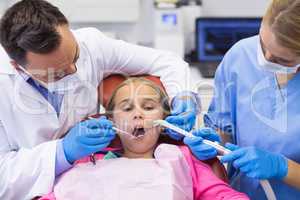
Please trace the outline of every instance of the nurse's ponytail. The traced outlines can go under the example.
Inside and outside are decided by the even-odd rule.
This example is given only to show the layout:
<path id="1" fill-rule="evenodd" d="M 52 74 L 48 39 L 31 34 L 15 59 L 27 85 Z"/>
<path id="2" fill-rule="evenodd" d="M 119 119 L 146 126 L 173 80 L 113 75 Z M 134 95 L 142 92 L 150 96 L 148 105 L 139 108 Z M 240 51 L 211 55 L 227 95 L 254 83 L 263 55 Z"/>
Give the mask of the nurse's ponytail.
<path id="1" fill-rule="evenodd" d="M 269 25 L 272 31 L 277 39 L 279 44 L 291 50 L 300 56 L 300 0 L 273 0 L 267 11 L 267 12 L 263 19 L 263 25 Z"/>

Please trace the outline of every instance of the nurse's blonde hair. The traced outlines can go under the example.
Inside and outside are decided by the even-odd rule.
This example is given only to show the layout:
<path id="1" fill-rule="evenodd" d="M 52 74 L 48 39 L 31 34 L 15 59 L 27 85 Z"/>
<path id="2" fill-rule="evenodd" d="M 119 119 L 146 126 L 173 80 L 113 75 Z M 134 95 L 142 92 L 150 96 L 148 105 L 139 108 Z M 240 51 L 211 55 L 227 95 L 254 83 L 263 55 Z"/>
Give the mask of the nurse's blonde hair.
<path id="1" fill-rule="evenodd" d="M 283 46 L 291 50 L 296 54 L 300 56 L 300 0 L 273 0 L 266 13 L 263 19 L 263 24 L 268 25 L 271 29 L 276 38 L 278 43 Z"/>

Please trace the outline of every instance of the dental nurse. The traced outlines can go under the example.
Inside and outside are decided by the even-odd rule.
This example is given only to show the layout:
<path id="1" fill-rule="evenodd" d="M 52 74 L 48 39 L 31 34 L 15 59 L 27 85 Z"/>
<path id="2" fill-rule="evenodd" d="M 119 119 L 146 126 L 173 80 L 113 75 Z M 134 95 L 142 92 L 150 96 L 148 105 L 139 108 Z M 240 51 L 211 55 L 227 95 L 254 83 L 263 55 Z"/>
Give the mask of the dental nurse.
<path id="1" fill-rule="evenodd" d="M 233 187 L 248 194 L 251 199 L 260 200 L 267 199 L 259 183 L 259 179 L 269 179 L 278 200 L 296 200 L 300 199 L 300 112 L 300 72 L 300 0 L 273 0 L 263 19 L 259 35 L 241 41 L 234 45 L 225 56 L 216 73 L 215 80 L 215 93 L 207 114 L 204 119 L 206 125 L 216 129 L 220 134 L 223 141 L 235 143 L 225 145 L 234 152 L 222 157 L 223 162 L 230 162 L 229 170 L 231 183 Z M 206 159 L 216 156 L 216 150 L 202 151 L 201 157 Z"/>
<path id="2" fill-rule="evenodd" d="M 42 0 L 22 0 L 15 4 L 5 12 L 0 24 L 0 155 L 0 199 L 15 200 L 30 199 L 50 192 L 57 177 L 62 173 L 70 168 L 75 161 L 105 148 L 115 138 L 115 133 L 112 129 L 112 122 L 104 118 L 82 122 L 86 118 L 97 113 L 99 106 L 97 100 L 97 88 L 102 79 L 113 73 L 121 73 L 127 75 L 149 74 L 159 76 L 172 100 L 172 114 L 168 117 L 169 122 L 177 125 L 188 124 L 187 129 L 191 129 L 194 123 L 198 105 L 198 98 L 192 93 L 182 91 L 187 88 L 188 65 L 180 58 L 170 53 L 134 45 L 118 40 L 110 39 L 95 28 L 86 28 L 75 30 L 70 30 L 69 24 L 65 16 L 55 7 L 46 1 Z"/>

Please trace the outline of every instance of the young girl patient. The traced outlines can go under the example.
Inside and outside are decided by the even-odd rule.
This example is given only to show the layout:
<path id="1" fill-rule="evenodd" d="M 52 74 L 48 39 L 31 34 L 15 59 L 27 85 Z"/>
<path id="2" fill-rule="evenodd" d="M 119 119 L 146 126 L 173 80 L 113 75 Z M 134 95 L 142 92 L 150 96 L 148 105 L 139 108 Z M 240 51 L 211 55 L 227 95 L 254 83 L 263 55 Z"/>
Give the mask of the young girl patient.
<path id="1" fill-rule="evenodd" d="M 235 191 L 226 183 L 216 177 L 209 166 L 198 160 L 194 157 L 186 146 L 178 146 L 161 142 L 165 136 L 161 127 L 153 127 L 153 121 L 159 119 L 164 119 L 168 114 L 169 108 L 167 95 L 165 94 L 164 90 L 152 82 L 142 78 L 130 78 L 125 81 L 116 89 L 111 97 L 107 107 L 108 115 L 113 122 L 115 127 L 122 130 L 117 132 L 123 148 L 118 150 L 113 150 L 108 153 L 102 154 L 96 154 L 96 165 L 90 162 L 88 158 L 77 161 L 73 168 L 63 174 L 57 181 L 51 194 L 41 198 L 43 200 L 57 199 L 60 200 L 76 199 L 81 200 L 133 200 L 137 199 L 142 200 L 217 200 L 236 199 L 243 200 L 248 199 L 245 195 Z M 124 131 L 130 134 L 123 133 Z"/>

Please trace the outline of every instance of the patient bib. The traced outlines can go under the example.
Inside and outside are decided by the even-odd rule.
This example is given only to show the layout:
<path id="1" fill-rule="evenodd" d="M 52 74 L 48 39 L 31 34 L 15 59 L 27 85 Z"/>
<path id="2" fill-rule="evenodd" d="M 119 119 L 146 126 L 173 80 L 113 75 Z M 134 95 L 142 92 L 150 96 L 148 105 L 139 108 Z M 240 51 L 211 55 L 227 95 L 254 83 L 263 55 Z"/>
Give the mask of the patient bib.
<path id="1" fill-rule="evenodd" d="M 155 159 L 136 159 L 120 158 L 105 160 L 98 160 L 95 166 L 91 162 L 85 163 L 81 163 L 75 166 L 67 172 L 59 179 L 54 188 L 54 192 L 56 199 L 61 200 L 137 200 L 193 200 L 193 185 L 189 167 L 180 148 L 174 145 L 162 144 L 157 147 L 154 154 Z"/>

